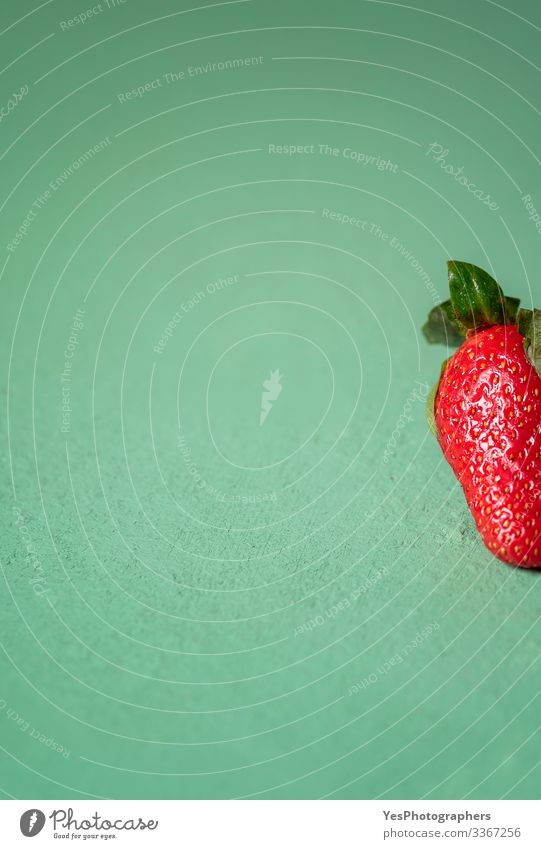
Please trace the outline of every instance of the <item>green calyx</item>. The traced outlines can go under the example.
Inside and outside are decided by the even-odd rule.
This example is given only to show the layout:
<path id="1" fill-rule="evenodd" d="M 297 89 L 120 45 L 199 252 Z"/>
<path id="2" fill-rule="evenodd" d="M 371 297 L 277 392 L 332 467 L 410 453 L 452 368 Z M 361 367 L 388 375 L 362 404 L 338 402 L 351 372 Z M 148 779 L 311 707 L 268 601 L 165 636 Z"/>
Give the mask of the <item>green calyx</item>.
<path id="1" fill-rule="evenodd" d="M 470 263 L 452 260 L 447 263 L 450 299 L 432 309 L 423 328 L 423 332 L 428 342 L 434 344 L 444 344 L 450 347 L 457 347 L 469 336 L 493 325 L 516 324 L 519 299 L 506 297 L 497 282 L 484 270 Z"/>
<path id="2" fill-rule="evenodd" d="M 519 309 L 520 299 L 505 296 L 499 284 L 484 270 L 470 263 L 452 260 L 447 263 L 450 298 L 432 309 L 422 330 L 427 341 L 432 344 L 442 344 L 448 347 L 459 347 L 465 339 L 494 325 L 516 325 L 523 336 L 525 352 L 541 378 L 541 310 Z M 430 429 L 437 438 L 438 433 L 435 421 L 434 404 L 439 384 L 439 379 L 427 398 L 427 418 Z M 442 373 L 448 361 L 442 364 Z"/>
<path id="3" fill-rule="evenodd" d="M 524 347 L 527 356 L 536 369 L 537 373 L 541 378 L 541 310 L 533 309 L 534 310 L 519 309 L 517 316 L 517 324 L 519 331 L 524 337 Z"/>

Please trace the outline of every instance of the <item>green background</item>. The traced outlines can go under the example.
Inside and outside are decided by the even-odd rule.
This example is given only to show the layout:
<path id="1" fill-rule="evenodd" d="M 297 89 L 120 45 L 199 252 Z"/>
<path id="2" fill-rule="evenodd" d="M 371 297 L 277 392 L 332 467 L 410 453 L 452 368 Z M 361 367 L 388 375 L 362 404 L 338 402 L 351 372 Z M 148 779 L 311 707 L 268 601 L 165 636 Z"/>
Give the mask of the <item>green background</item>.
<path id="1" fill-rule="evenodd" d="M 524 305 L 541 304 L 538 273 L 541 238 L 521 198 L 527 194 L 540 210 L 540 9 L 535 2 L 404 3 L 278 0 L 202 4 L 132 0 L 99 9 L 83 23 L 60 24 L 90 8 L 79 2 L 4 0 L 1 7 L 1 107 L 24 85 L 29 90 L 0 123 L 2 440 L 0 784 L 4 798 L 536 798 L 541 777 L 539 673 L 541 590 L 538 575 L 505 567 L 484 550 L 453 474 L 426 428 L 423 397 L 447 352 L 425 344 L 418 330 L 432 304 L 446 296 L 445 261 L 451 256 L 488 268 Z M 493 210 L 441 167 L 428 150 L 433 144 L 497 205 Z M 260 426 L 262 383 L 279 369 L 282 391 Z M 272 153 L 273 145 L 303 145 L 303 153 Z M 14 250 L 8 249 L 31 210 L 35 214 Z M 211 64 L 261 56 L 236 68 Z M 118 97 L 158 79 L 142 96 Z M 70 381 L 61 383 L 69 344 Z M 194 76 L 189 67 L 209 65 L 211 70 Z M 178 312 L 165 346 L 158 343 Z M 166 73 L 186 74 L 166 85 Z"/>

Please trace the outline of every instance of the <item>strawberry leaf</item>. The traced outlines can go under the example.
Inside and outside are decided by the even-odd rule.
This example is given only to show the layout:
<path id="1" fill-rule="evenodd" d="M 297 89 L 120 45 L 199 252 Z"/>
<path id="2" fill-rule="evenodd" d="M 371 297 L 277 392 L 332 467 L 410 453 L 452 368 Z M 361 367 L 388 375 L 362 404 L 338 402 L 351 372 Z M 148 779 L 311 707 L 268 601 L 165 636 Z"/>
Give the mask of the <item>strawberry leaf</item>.
<path id="1" fill-rule="evenodd" d="M 449 347 L 457 347 L 469 336 L 473 333 L 497 324 L 516 324 L 520 299 L 505 296 L 500 286 L 488 273 L 473 264 L 456 261 L 448 261 L 448 275 L 451 298 L 432 309 L 422 330 L 428 342 L 447 345 Z"/>
<path id="2" fill-rule="evenodd" d="M 517 323 L 519 331 L 524 337 L 524 346 L 526 354 L 536 369 L 537 373 L 541 378 L 541 310 L 533 309 L 534 310 L 519 309 L 517 317 Z"/>
<path id="3" fill-rule="evenodd" d="M 466 339 L 467 329 L 455 318 L 450 299 L 435 307 L 430 312 L 427 321 L 421 330 L 429 343 L 434 344 L 442 344 L 451 347 L 457 347 Z"/>
<path id="4" fill-rule="evenodd" d="M 448 261 L 448 277 L 452 308 L 456 318 L 470 331 L 477 331 L 490 326 L 512 323 L 507 315 L 506 300 L 501 288 L 495 280 L 484 270 L 472 264 L 459 261 Z"/>
<path id="5" fill-rule="evenodd" d="M 506 324 L 517 324 L 517 316 L 519 311 L 520 299 L 506 296 L 505 300 Z"/>

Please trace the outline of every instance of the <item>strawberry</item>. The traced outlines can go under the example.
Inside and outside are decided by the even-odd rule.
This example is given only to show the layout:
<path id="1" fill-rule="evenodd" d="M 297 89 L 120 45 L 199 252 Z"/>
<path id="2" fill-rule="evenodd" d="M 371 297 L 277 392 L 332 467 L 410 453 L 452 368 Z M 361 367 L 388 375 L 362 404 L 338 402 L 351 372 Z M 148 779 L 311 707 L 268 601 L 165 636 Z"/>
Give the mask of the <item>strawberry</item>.
<path id="1" fill-rule="evenodd" d="M 447 459 L 463 488 L 466 500 L 485 544 L 494 555 L 507 564 L 529 568 L 541 567 L 541 311 L 519 309 L 519 300 L 506 297 L 494 279 L 481 269 L 471 264 L 452 261 L 448 263 L 450 299 L 432 310 L 423 331 L 428 341 L 461 346 L 443 365 L 441 376 L 429 397 L 427 411 L 430 425 Z"/>

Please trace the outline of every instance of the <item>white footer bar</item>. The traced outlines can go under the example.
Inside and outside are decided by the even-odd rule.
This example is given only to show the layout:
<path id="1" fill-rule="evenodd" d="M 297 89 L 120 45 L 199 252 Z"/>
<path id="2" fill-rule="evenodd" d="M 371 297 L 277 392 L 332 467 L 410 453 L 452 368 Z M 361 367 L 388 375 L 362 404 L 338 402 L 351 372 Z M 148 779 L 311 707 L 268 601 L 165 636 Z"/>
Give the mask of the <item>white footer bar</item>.
<path id="1" fill-rule="evenodd" d="M 358 847 L 362 849 L 413 847 L 417 849 L 462 849 L 466 847 L 518 847 L 522 849 L 541 849 L 541 804 L 536 801 L 324 801 L 140 801 L 53 801 L 45 800 L 13 801 L 0 801 L 0 845 L 8 847 L 29 846 L 29 838 L 36 838 L 35 847 L 70 844 L 124 847 L 135 846 L 213 849 L 220 847 L 239 849 L 329 849 L 333 847 Z"/>

